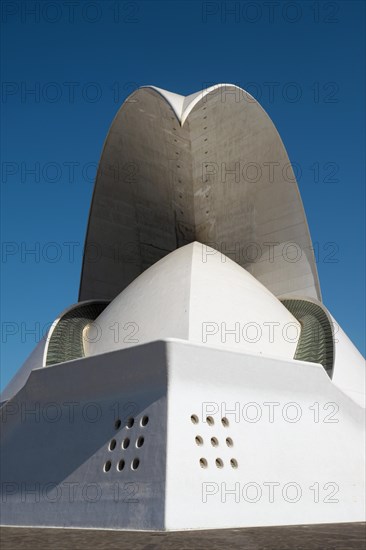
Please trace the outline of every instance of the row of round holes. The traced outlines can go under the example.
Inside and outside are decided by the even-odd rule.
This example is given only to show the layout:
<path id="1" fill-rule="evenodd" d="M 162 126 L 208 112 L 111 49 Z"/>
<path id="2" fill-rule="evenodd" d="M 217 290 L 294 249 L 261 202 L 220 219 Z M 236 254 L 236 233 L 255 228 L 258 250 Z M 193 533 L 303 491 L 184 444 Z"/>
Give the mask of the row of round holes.
<path id="1" fill-rule="evenodd" d="M 224 463 L 222 459 L 220 458 L 216 458 L 215 463 L 216 467 L 221 469 L 222 468 L 224 467 Z M 204 458 L 200 458 L 199 461 L 199 463 L 202 468 L 206 468 L 208 467 L 208 463 L 206 459 Z M 231 467 L 236 469 L 238 467 L 238 463 L 236 459 L 232 458 L 231 457 L 230 462 Z"/>
<path id="2" fill-rule="evenodd" d="M 182 180 L 180 179 L 178 179 L 178 183 L 182 183 Z M 175 117 L 171 117 L 173 121 L 174 120 L 175 122 L 176 118 Z M 173 142 L 178 143 L 178 140 L 176 139 L 173 140 L 175 141 Z M 179 195 L 180 200 L 182 197 L 183 199 L 183 195 Z M 173 127 L 173 129 L 176 133 L 177 129 Z M 183 214 L 182 210 L 181 213 Z M 179 166 L 178 167 L 179 169 Z"/>
<path id="3" fill-rule="evenodd" d="M 178 195 L 180 196 L 178 197 L 183 198 L 183 195 L 181 194 Z M 175 154 L 178 155 L 180 154 L 176 150 Z M 203 140 L 206 142 L 209 140 L 206 138 Z M 174 142 L 177 143 L 177 139 L 174 139 Z M 177 164 L 177 168 L 180 168 L 180 165 Z M 202 118 L 207 119 L 207 115 Z M 176 129 L 177 128 L 173 127 L 173 130 L 176 131 Z M 184 211 L 180 210 L 180 213 L 183 214 L 183 212 Z M 208 154 L 208 151 L 205 151 L 205 154 Z M 209 211 L 206 211 L 206 214 L 209 214 Z M 208 194 L 206 194 L 206 198 L 208 198 Z M 203 129 L 205 130 L 208 128 L 206 127 Z M 181 183 L 181 181 L 179 178 L 179 183 Z M 172 117 L 173 120 L 176 120 L 174 119 L 176 118 Z M 203 110 L 204 110 L 207 108 L 205 107 Z M 208 166 L 207 164 L 206 167 Z"/>
<path id="4" fill-rule="evenodd" d="M 203 117 L 204 120 L 207 119 L 207 115 Z M 207 142 L 207 138 L 205 138 L 204 141 Z M 205 154 L 209 153 L 207 152 L 209 151 L 205 151 Z M 206 107 L 204 107 L 203 110 L 206 110 Z M 208 127 L 204 128 L 205 129 Z M 207 198 L 207 195 L 206 196 Z"/>
<path id="5" fill-rule="evenodd" d="M 207 119 L 207 115 L 206 115 L 202 118 L 205 120 Z M 208 129 L 207 128 L 207 127 L 208 126 L 204 127 L 204 130 Z M 205 154 L 208 154 L 208 151 L 205 151 Z M 206 137 L 204 141 L 207 141 L 207 139 Z M 207 109 L 205 108 L 207 107 L 203 108 L 203 110 Z M 206 213 L 208 213 L 207 211 Z"/>
<path id="6" fill-rule="evenodd" d="M 134 458 L 131 463 L 131 469 L 135 471 L 138 467 L 140 462 L 138 458 Z M 135 420 L 133 417 L 129 417 L 126 422 L 126 427 L 129 429 L 133 427 Z M 130 438 L 125 438 L 121 444 L 121 449 L 127 449 L 130 444 Z M 143 416 L 140 421 L 140 426 L 144 427 L 148 424 L 149 420 L 149 416 Z M 140 436 L 137 439 L 135 444 L 136 448 L 140 448 L 144 443 L 144 437 Z M 109 459 L 105 464 L 103 468 L 105 472 L 109 472 L 112 466 L 112 463 Z M 117 470 L 122 471 L 125 466 L 125 462 L 122 458 L 117 465 Z M 116 448 L 117 443 L 115 439 L 112 439 L 109 445 L 109 450 L 112 451 Z M 119 418 L 115 422 L 115 429 L 117 430 L 121 428 L 122 422 Z"/>
<path id="7" fill-rule="evenodd" d="M 182 194 L 179 194 L 179 197 L 182 198 L 183 198 Z M 175 154 L 178 155 L 179 155 L 179 152 L 176 151 Z M 177 143 L 177 139 L 174 139 L 174 142 Z M 177 128 L 173 127 L 173 130 L 176 131 L 176 129 Z M 206 137 L 204 140 L 206 142 L 208 141 Z M 207 116 L 202 117 L 205 119 L 207 119 Z M 183 214 L 183 212 L 184 211 L 180 210 L 181 214 Z M 205 154 L 208 154 L 208 151 L 205 151 Z M 177 168 L 180 168 L 180 165 L 177 165 Z M 208 198 L 208 194 L 206 194 L 206 198 Z M 210 211 L 206 211 L 206 214 L 210 213 L 208 212 Z M 176 120 L 174 119 L 176 118 L 172 117 L 173 120 Z M 179 180 L 179 183 L 181 183 L 181 180 Z M 206 129 L 207 129 L 207 127 L 203 128 Z M 204 111 L 206 108 L 205 106 Z M 207 165 L 206 166 L 207 168 Z"/>
<path id="8" fill-rule="evenodd" d="M 195 437 L 195 441 L 198 446 L 202 446 L 204 443 L 204 441 L 202 437 L 198 435 Z M 219 446 L 219 442 L 217 438 L 216 437 L 212 437 L 210 440 L 212 446 L 215 447 Z M 234 444 L 232 438 L 228 437 L 225 440 L 228 447 L 233 447 Z"/>
<path id="9" fill-rule="evenodd" d="M 133 417 L 129 417 L 126 422 L 126 427 L 129 429 L 133 427 L 135 420 Z M 140 425 L 141 427 L 145 427 L 148 423 L 149 421 L 149 417 L 147 416 L 143 416 L 140 421 Z M 115 429 L 117 430 L 121 428 L 122 422 L 119 418 L 115 422 Z"/>
<path id="10" fill-rule="evenodd" d="M 204 142 L 207 142 L 208 141 L 207 136 L 205 139 L 204 137 Z M 202 118 L 207 119 L 207 116 L 205 116 Z M 208 151 L 205 151 L 205 154 L 208 154 Z M 208 198 L 208 194 L 206 194 L 206 198 Z M 210 213 L 208 212 L 210 211 L 206 211 L 206 214 Z M 206 107 L 204 107 L 203 110 L 206 110 Z M 207 168 L 207 165 L 206 166 Z"/>
<path id="11" fill-rule="evenodd" d="M 199 463 L 202 468 L 207 468 L 208 464 L 207 460 L 204 458 L 200 458 Z M 216 458 L 215 465 L 219 468 L 223 468 L 224 464 L 221 458 Z M 220 444 L 216 437 L 212 437 L 210 440 L 212 446 L 216 447 Z M 196 436 L 195 439 L 197 445 L 201 446 L 204 442 L 202 436 Z M 229 462 L 233 469 L 238 467 L 238 463 L 236 459 L 232 458 Z M 224 416 L 221 420 L 222 425 L 225 427 L 229 427 L 229 420 Z M 212 416 L 208 416 L 206 419 L 207 424 L 211 426 L 214 425 L 214 420 Z M 191 420 L 193 424 L 198 424 L 199 420 L 197 415 L 191 415 Z M 225 440 L 228 447 L 233 447 L 233 440 L 229 437 Z"/>
<path id="12" fill-rule="evenodd" d="M 131 463 L 131 468 L 132 470 L 136 470 L 139 466 L 140 462 L 138 458 L 134 458 Z M 117 469 L 118 471 L 122 471 L 124 469 L 125 465 L 125 460 L 121 459 L 117 464 Z M 110 471 L 112 466 L 112 462 L 109 460 L 105 463 L 104 468 L 105 473 Z"/>
<path id="13" fill-rule="evenodd" d="M 215 422 L 213 417 L 211 416 L 207 416 L 206 419 L 207 424 L 210 426 L 214 425 Z M 193 424 L 197 424 L 199 423 L 199 419 L 197 415 L 193 414 L 192 416 L 191 414 L 191 420 Z M 225 417 L 224 416 L 221 420 L 221 422 L 224 427 L 228 427 L 229 425 L 229 420 Z"/>
<path id="14" fill-rule="evenodd" d="M 144 443 L 144 438 L 145 437 L 142 436 L 138 437 L 135 443 L 136 448 L 141 448 Z M 121 447 L 124 450 L 128 448 L 130 444 L 130 438 L 126 438 L 122 440 Z M 117 443 L 115 439 L 112 439 L 109 445 L 109 450 L 112 451 L 116 449 Z"/>

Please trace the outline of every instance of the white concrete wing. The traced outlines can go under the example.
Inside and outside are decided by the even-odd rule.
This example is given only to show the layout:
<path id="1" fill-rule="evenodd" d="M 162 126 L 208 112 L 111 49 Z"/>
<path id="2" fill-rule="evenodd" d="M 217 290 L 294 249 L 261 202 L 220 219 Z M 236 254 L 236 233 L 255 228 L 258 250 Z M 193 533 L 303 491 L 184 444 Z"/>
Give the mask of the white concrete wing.
<path id="1" fill-rule="evenodd" d="M 127 99 L 116 115 L 105 142 L 98 171 L 89 219 L 79 299 L 112 299 L 142 272 L 170 252 L 190 242 L 197 241 L 207 244 L 227 255 L 251 273 L 276 295 L 297 294 L 321 299 L 318 277 L 308 228 L 294 173 L 280 137 L 269 117 L 252 97 L 237 86 L 225 84 L 185 97 L 152 87 L 141 87 Z"/>

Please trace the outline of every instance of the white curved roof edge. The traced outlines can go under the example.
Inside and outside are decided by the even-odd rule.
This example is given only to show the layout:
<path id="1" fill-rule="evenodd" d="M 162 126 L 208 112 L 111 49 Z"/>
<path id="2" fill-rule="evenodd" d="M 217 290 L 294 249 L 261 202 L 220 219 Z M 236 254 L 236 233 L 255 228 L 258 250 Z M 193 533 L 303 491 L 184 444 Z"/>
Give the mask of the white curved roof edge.
<path id="1" fill-rule="evenodd" d="M 217 89 L 226 87 L 235 88 L 245 93 L 252 100 L 256 101 L 254 97 L 242 88 L 234 84 L 228 83 L 221 83 L 212 86 L 188 96 L 184 96 L 170 92 L 155 86 L 149 85 L 140 87 L 139 89 L 148 88 L 156 91 L 167 101 L 175 113 L 181 125 L 183 125 L 189 114 L 197 103 L 201 101 L 203 98 Z"/>
<path id="2" fill-rule="evenodd" d="M 186 97 L 169 91 L 150 85 L 140 86 L 137 91 L 146 88 L 152 89 L 158 92 L 167 102 L 171 107 L 175 113 L 180 123 L 181 123 L 181 119 L 182 115 L 185 98 Z"/>
<path id="3" fill-rule="evenodd" d="M 240 265 L 222 254 L 217 254 L 213 248 L 204 246 L 214 252 L 209 263 L 202 261 L 202 244 L 194 241 L 174 250 L 148 268 L 123 290 L 112 301 L 95 320 L 101 330 L 101 337 L 97 339 L 85 338 L 85 355 L 99 355 L 106 352 L 128 347 L 132 344 L 120 339 L 116 340 L 108 327 L 116 321 L 121 328 L 132 319 L 138 328 L 138 343 L 164 339 L 168 337 L 177 337 L 192 341 L 202 341 L 204 322 L 222 320 L 226 326 L 237 326 L 237 319 L 241 320 L 242 324 L 255 322 L 263 326 L 269 318 L 275 318 L 283 327 L 289 323 L 294 324 L 300 328 L 300 324 L 292 314 L 274 295 L 271 291 Z M 268 338 L 261 338 L 249 344 L 245 337 L 226 342 L 219 329 L 209 339 L 209 345 L 214 343 L 226 347 L 230 346 L 244 351 L 250 349 L 259 354 L 274 355 L 289 359 L 294 357 L 300 330 L 295 341 L 290 342 L 285 339 L 278 339 L 275 344 Z"/>

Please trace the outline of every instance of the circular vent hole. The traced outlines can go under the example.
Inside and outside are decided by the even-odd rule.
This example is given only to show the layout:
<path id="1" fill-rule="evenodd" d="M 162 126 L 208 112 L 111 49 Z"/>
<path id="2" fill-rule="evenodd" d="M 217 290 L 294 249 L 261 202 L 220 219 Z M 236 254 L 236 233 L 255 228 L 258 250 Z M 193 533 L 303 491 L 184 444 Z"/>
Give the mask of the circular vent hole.
<path id="1" fill-rule="evenodd" d="M 136 442 L 136 447 L 138 448 L 142 447 L 142 446 L 144 443 L 144 437 L 140 436 L 140 438 L 139 436 Z"/>
<path id="2" fill-rule="evenodd" d="M 199 420 L 197 415 L 193 414 L 194 415 L 190 415 L 192 416 L 190 417 L 193 424 L 198 424 Z"/>
<path id="3" fill-rule="evenodd" d="M 133 427 L 134 423 L 134 419 L 133 417 L 129 417 L 127 420 L 126 425 L 126 427 L 130 429 L 131 428 Z"/>
<path id="4" fill-rule="evenodd" d="M 107 461 L 104 466 L 104 471 L 106 472 L 110 471 L 112 465 L 111 461 Z"/>
<path id="5" fill-rule="evenodd" d="M 218 468 L 223 468 L 224 465 L 222 459 L 218 458 L 216 458 L 215 463 Z"/>
<path id="6" fill-rule="evenodd" d="M 131 464 L 131 466 L 132 470 L 136 470 L 139 466 L 140 462 L 138 458 L 134 458 Z"/>
<path id="7" fill-rule="evenodd" d="M 219 444 L 219 442 L 217 438 L 215 437 L 213 437 L 212 436 L 211 441 L 212 446 L 217 447 Z"/>
<path id="8" fill-rule="evenodd" d="M 198 446 L 204 445 L 203 444 L 203 438 L 201 436 L 197 435 L 195 438 L 195 441 Z"/>
<path id="9" fill-rule="evenodd" d="M 208 425 L 210 426 L 214 425 L 214 420 L 212 416 L 208 416 L 206 419 Z"/>
<path id="10" fill-rule="evenodd" d="M 226 443 L 228 447 L 233 447 L 233 442 L 232 438 L 228 437 L 227 439 L 226 437 Z"/>
<path id="11" fill-rule="evenodd" d="M 128 448 L 130 444 L 130 440 L 129 438 L 125 438 L 122 442 L 122 445 L 121 445 L 123 449 L 127 449 Z"/>
<path id="12" fill-rule="evenodd" d="M 228 427 L 229 425 L 229 420 L 225 417 L 224 416 L 221 420 L 222 424 L 224 427 Z"/>
<path id="13" fill-rule="evenodd" d="M 109 446 L 109 450 L 112 451 L 116 448 L 116 440 L 114 439 L 113 438 L 110 442 Z"/>
<path id="14" fill-rule="evenodd" d="M 206 459 L 204 458 L 200 458 L 199 463 L 202 469 L 203 468 L 207 468 L 208 464 Z"/>
<path id="15" fill-rule="evenodd" d="M 236 469 L 237 467 L 238 469 L 238 463 L 236 459 L 232 458 L 230 461 L 230 463 L 231 467 Z"/>
<path id="16" fill-rule="evenodd" d="M 141 420 L 141 426 L 144 427 L 148 424 L 149 420 L 149 417 L 147 416 L 143 416 Z"/>
<path id="17" fill-rule="evenodd" d="M 118 471 L 122 471 L 124 469 L 125 465 L 125 461 L 123 459 L 119 461 L 117 467 Z"/>
<path id="18" fill-rule="evenodd" d="M 121 426 L 121 420 L 119 419 L 118 418 L 115 422 L 115 429 L 119 429 Z"/>

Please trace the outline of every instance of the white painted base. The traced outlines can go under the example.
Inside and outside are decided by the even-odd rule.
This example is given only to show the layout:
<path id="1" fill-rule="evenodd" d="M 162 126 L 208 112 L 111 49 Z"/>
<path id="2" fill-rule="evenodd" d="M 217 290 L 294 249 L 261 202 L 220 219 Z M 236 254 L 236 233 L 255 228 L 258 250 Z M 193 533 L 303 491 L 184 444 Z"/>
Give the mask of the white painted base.
<path id="1" fill-rule="evenodd" d="M 320 365 L 248 354 L 168 339 L 33 371 L 24 388 L 2 407 L 2 519 L 4 525 L 153 530 L 176 530 L 363 521 L 365 517 L 364 502 L 364 410 L 335 386 Z M 127 437 L 130 443 L 125 450 L 121 446 Z M 112 464 L 108 472 L 103 471 L 109 460 Z M 125 461 L 123 470 L 117 468 L 121 460 Z"/>

